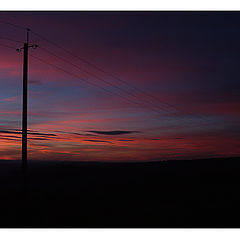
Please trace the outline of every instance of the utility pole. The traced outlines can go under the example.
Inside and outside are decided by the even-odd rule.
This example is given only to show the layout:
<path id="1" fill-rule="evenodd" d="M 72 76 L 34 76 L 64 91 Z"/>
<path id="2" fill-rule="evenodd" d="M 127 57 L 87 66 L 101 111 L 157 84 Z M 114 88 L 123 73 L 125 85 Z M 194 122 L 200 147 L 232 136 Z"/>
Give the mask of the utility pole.
<path id="1" fill-rule="evenodd" d="M 18 52 L 22 52 L 20 51 L 23 50 L 23 96 L 22 101 L 23 99 L 22 106 L 22 169 L 24 178 L 26 179 L 27 175 L 27 116 L 28 96 L 28 48 L 32 48 L 35 49 L 39 46 L 37 45 L 29 45 L 29 33 L 30 29 L 26 29 L 26 42 L 22 48 L 17 49 Z"/>

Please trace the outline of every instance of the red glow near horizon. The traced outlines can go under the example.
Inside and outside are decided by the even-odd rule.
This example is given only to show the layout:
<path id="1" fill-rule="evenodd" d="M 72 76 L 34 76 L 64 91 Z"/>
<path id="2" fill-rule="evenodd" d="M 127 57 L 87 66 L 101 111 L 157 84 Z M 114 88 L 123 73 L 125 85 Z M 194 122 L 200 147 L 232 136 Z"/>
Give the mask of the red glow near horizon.
<path id="1" fill-rule="evenodd" d="M 7 21 L 29 26 L 37 32 L 61 46 L 123 80 L 119 81 L 115 78 L 79 60 L 32 34 L 30 36 L 31 42 L 40 46 L 38 50 L 30 50 L 30 53 L 73 74 L 72 76 L 63 71 L 38 61 L 30 56 L 29 61 L 30 70 L 29 75 L 29 159 L 42 160 L 99 161 L 152 161 L 174 159 L 185 159 L 240 156 L 240 134 L 238 130 L 240 114 L 240 101 L 237 84 L 238 74 L 234 67 L 237 57 L 226 47 L 223 56 L 219 58 L 213 47 L 219 38 L 216 28 L 214 36 L 206 25 L 206 36 L 211 35 L 214 40 L 203 37 L 202 42 L 199 42 L 199 33 L 193 28 L 189 29 L 188 23 L 180 19 L 174 23 L 166 19 L 167 28 L 162 25 L 162 21 L 153 22 L 147 17 L 139 15 L 146 24 L 143 28 L 135 26 L 135 18 L 130 16 L 126 19 L 118 14 L 118 18 L 109 15 L 114 21 L 109 21 L 107 12 L 101 19 L 92 13 L 76 15 L 74 22 L 70 13 L 61 13 L 52 15 L 47 13 L 10 13 L 3 13 L 3 18 Z M 0 159 L 14 160 L 21 158 L 21 114 L 22 54 L 0 46 L 0 153 Z M 1 24 L 2 35 L 22 40 L 25 32 Z M 41 48 L 45 48 L 78 66 L 78 68 L 44 52 Z M 0 43 L 6 43 L 17 49 L 20 43 L 9 43 L 0 39 Z M 161 25 L 164 30 L 164 37 L 154 24 Z M 107 91 L 92 86 L 87 82 L 94 83 Z M 129 87 L 125 82 L 137 87 L 140 91 Z M 236 36 L 228 34 L 230 43 Z M 185 32 L 186 38 L 182 39 L 181 31 Z M 175 31 L 171 30 L 176 25 L 180 29 Z M 88 20 L 88 27 L 83 22 Z M 177 37 L 172 35 L 174 31 Z M 62 33 L 68 32 L 67 36 Z"/>

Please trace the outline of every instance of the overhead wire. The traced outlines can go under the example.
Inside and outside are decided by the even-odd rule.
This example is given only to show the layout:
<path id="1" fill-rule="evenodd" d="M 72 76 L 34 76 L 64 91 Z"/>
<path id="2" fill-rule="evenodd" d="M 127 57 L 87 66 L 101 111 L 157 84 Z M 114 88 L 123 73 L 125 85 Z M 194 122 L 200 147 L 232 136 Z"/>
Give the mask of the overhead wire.
<path id="1" fill-rule="evenodd" d="M 134 94 L 128 92 L 124 89 L 118 86 L 117 86 L 106 80 L 97 76 L 96 74 L 92 74 L 92 73 L 88 71 L 83 69 L 77 65 L 66 59 L 57 55 L 46 49 L 42 47 L 39 48 L 51 55 L 73 66 L 83 72 L 84 72 L 89 75 L 92 76 L 98 80 L 99 80 L 115 88 L 116 89 L 121 91 L 125 93 L 126 94 L 131 95 L 129 96 L 136 98 L 139 102 L 139 97 Z M 170 111 L 160 107 L 157 105 L 153 104 L 153 103 L 148 101 L 144 99 L 140 99 L 141 102 L 147 103 L 151 105 L 151 106 L 163 111 L 173 114 L 175 113 L 170 112 Z"/>
<path id="2" fill-rule="evenodd" d="M 11 23 L 7 21 L 3 21 L 5 20 L 0 19 L 0 23 L 4 24 L 17 28 L 27 30 L 28 28 L 23 26 Z"/>
<path id="3" fill-rule="evenodd" d="M 31 31 L 31 33 L 32 33 L 41 39 L 49 43 L 50 43 L 60 49 L 72 56 L 93 67 L 99 71 L 100 71 L 125 84 L 139 92 L 148 96 L 155 99 L 159 101 L 159 99 L 152 95 L 147 93 L 147 92 L 142 90 L 135 86 L 130 84 L 122 79 L 117 77 L 111 73 L 110 73 L 99 67 L 95 64 L 90 62 L 83 58 L 78 56 L 79 55 L 74 54 L 65 48 L 48 39 L 44 37 L 38 33 L 26 27 L 8 22 L 4 21 L 0 19 L 0 23 L 9 25 L 14 27 Z M 200 118 L 204 120 L 204 118 L 203 117 L 199 115 L 193 114 L 184 110 L 181 110 L 173 105 L 165 102 L 161 101 L 161 104 L 174 108 L 174 109 L 183 113 L 187 113 L 189 115 L 194 116 Z M 153 104 L 155 108 L 155 105 L 151 102 L 147 102 L 150 103 L 153 107 Z M 167 112 L 165 109 L 164 109 L 163 111 L 170 113 L 169 109 Z M 59 68 L 60 67 L 55 66 L 55 68 L 57 67 L 59 70 Z M 134 101 L 135 104 L 140 104 L 138 103 L 137 103 Z M 94 84 L 90 83 L 93 85 L 97 85 L 94 83 Z M 97 86 L 99 87 L 103 89 L 101 86 Z M 21 42 L 19 41 L 15 40 L 17 41 L 15 42 Z M 127 99 L 126 97 L 123 98 Z M 133 102 L 132 100 L 129 101 Z M 52 65 L 49 63 L 48 63 L 48 64 Z M 68 74 L 70 74 L 69 71 Z M 106 89 L 103 90 L 106 91 Z M 172 111 L 171 114 L 173 114 Z M 13 47 L 8 47 L 11 48 Z"/>
<path id="4" fill-rule="evenodd" d="M 113 92 L 97 84 L 90 81 L 85 78 L 83 78 L 76 74 L 68 71 L 63 68 L 51 63 L 36 56 L 31 54 L 28 54 L 32 57 L 38 60 L 39 61 L 51 66 L 56 69 L 66 73 L 86 83 L 91 85 L 104 91 L 112 96 L 118 95 L 120 97 L 124 99 L 128 102 L 133 103 L 140 106 L 140 107 L 145 108 L 147 107 L 145 105 L 144 107 L 141 103 L 131 100 L 133 99 L 126 98 L 126 97 Z M 150 109 L 158 113 L 163 114 L 163 113 L 158 111 L 155 109 Z M 149 110 L 148 106 L 147 109 Z"/>
<path id="5" fill-rule="evenodd" d="M 11 46 L 4 44 L 0 43 L 0 46 L 2 46 L 7 48 L 16 50 L 16 48 L 15 48 L 12 46 Z"/>
<path id="6" fill-rule="evenodd" d="M 99 67 L 95 64 L 89 61 L 84 58 L 72 53 L 72 52 L 50 40 L 38 33 L 34 31 L 27 27 L 11 23 L 0 19 L 0 23 L 6 24 L 17 28 L 28 30 L 35 35 L 41 39 L 53 45 L 67 53 L 72 56 L 89 65 L 93 67 L 99 71 L 106 74 L 119 81 L 134 89 L 139 92 L 156 100 L 159 102 L 159 99 L 153 95 L 135 86 L 120 78 L 115 76 L 114 74 L 110 73 Z M 193 116 L 195 116 L 204 120 L 204 119 L 202 116 L 194 114 L 188 111 L 184 110 L 181 109 L 173 105 L 166 102 L 161 101 L 161 104 L 163 104 L 183 113 Z M 152 102 L 151 105 L 154 105 Z"/>
<path id="7" fill-rule="evenodd" d="M 115 96 L 116 94 L 109 90 L 104 88 L 101 86 L 97 84 L 92 82 L 85 78 L 83 78 L 76 74 L 68 71 L 63 68 L 56 65 L 38 57 L 34 55 L 30 54 L 29 54 L 31 57 L 37 60 L 54 68 L 58 70 L 76 78 L 88 84 L 100 89 L 104 91 L 109 95 L 111 96 Z M 161 115 L 161 116 L 170 119 L 168 120 L 173 120 L 173 118 L 172 117 L 167 115 L 163 115 L 163 112 L 161 112 L 155 109 L 147 107 L 147 106 L 141 104 L 141 103 L 133 101 L 132 100 L 118 94 L 117 95 L 122 98 L 126 101 L 140 106 L 140 108 L 144 109 L 151 110 L 156 113 Z M 193 123 L 192 123 L 191 125 L 197 125 Z M 154 119 L 156 120 L 155 117 Z M 184 122 L 184 119 L 183 120 Z M 190 127 L 190 124 L 189 125 Z"/>
<path id="8" fill-rule="evenodd" d="M 168 103 L 164 101 L 160 101 L 158 98 L 151 94 L 137 87 L 118 77 L 117 77 L 111 73 L 110 73 L 99 67 L 95 64 L 88 61 L 84 58 L 72 53 L 72 52 L 50 40 L 37 33 L 34 31 L 30 30 L 31 32 L 32 33 L 41 39 L 51 44 L 65 52 L 70 55 L 87 64 L 91 66 L 101 72 L 108 75 L 117 80 L 125 84 L 135 90 L 151 98 L 156 100 L 162 104 L 167 106 L 173 108 L 178 111 L 189 115 L 195 116 L 202 119 L 206 119 L 203 116 L 197 115 L 188 111 L 180 109 L 180 108 Z"/>
<path id="9" fill-rule="evenodd" d="M 23 41 L 20 41 L 10 38 L 0 36 L 0 39 L 9 41 L 19 43 L 23 43 Z"/>
<path id="10" fill-rule="evenodd" d="M 32 57 L 40 61 L 53 67 L 70 75 L 76 77 L 82 81 L 94 86 L 95 87 L 99 88 L 106 92 L 112 96 L 118 95 L 120 97 L 131 103 L 133 103 L 139 105 L 144 108 L 145 107 L 139 104 L 141 103 L 137 102 L 136 102 L 130 99 L 125 97 L 126 96 L 119 95 L 118 93 L 114 93 L 109 90 L 108 90 L 97 84 L 87 80 L 88 79 L 84 79 L 79 76 L 64 69 L 49 62 L 42 59 L 31 54 L 28 54 Z M 0 42 L 0 46 L 1 46 L 16 50 L 17 49 L 13 47 L 5 44 L 1 44 Z M 162 114 L 162 112 L 157 112 L 160 113 Z"/>

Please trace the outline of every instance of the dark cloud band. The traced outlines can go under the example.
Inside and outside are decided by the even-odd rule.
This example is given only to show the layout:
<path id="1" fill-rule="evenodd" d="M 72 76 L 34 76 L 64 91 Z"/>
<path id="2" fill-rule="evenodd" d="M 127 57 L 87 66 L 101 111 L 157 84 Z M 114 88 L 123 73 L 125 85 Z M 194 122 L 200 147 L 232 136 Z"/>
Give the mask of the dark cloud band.
<path id="1" fill-rule="evenodd" d="M 87 131 L 87 132 L 103 135 L 122 135 L 127 134 L 138 133 L 138 131 Z"/>

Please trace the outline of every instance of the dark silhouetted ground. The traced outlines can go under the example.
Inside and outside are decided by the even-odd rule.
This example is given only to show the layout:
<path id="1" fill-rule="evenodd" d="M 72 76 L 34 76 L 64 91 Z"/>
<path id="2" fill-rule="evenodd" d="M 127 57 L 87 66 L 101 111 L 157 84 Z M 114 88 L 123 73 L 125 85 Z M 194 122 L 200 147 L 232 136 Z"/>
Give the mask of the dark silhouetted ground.
<path id="1" fill-rule="evenodd" d="M 204 160 L 174 161 L 143 163 L 92 163 L 70 162 L 30 162 L 29 169 L 28 190 L 24 191 L 21 175 L 20 162 L 14 161 L 0 161 L 0 185 L 1 189 L 0 202 L 0 227 L 137 227 L 240 227 L 240 201 L 239 194 L 240 158 L 210 159 Z"/>

